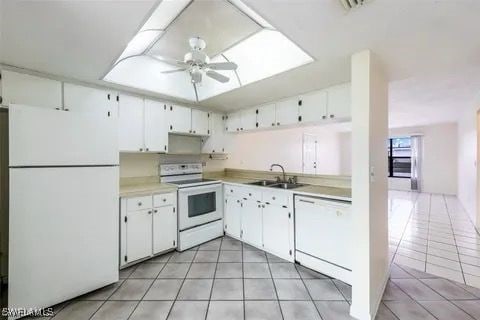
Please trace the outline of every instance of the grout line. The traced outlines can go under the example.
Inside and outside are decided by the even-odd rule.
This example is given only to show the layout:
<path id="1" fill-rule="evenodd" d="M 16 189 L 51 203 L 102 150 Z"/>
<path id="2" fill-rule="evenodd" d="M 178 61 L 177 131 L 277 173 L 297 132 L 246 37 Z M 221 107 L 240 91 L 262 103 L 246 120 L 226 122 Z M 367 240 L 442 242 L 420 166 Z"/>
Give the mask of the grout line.
<path id="1" fill-rule="evenodd" d="M 273 286 L 275 291 L 275 294 L 277 298 L 278 307 L 279 307 L 282 318 L 283 320 L 284 318 L 283 311 L 281 307 L 280 301 L 279 299 L 277 290 L 276 285 L 274 280 L 273 275 L 271 271 L 270 264 L 268 263 L 268 259 L 266 256 L 267 260 L 267 264 Z M 305 290 L 306 289 L 308 293 L 308 291 L 305 286 Z M 300 274 L 299 275 L 301 278 Z M 298 271 L 297 272 L 298 274 Z M 317 311 L 318 313 L 318 310 Z"/>
<path id="2" fill-rule="evenodd" d="M 218 268 L 218 263 L 220 254 L 220 248 L 217 252 L 217 260 L 215 266 L 215 268 L 212 281 L 212 286 L 210 290 L 210 294 L 205 315 L 205 319 L 207 319 L 209 310 L 210 304 L 212 298 L 214 285 L 215 284 L 217 268 Z M 223 241 L 223 237 L 220 244 L 220 247 L 221 248 Z M 197 252 L 198 254 L 198 251 Z"/>
<path id="3" fill-rule="evenodd" d="M 389 306 L 385 304 L 384 301 L 381 301 L 381 305 L 382 303 L 388 311 L 389 310 L 394 317 L 398 320 L 400 320 L 400 318 L 388 307 Z M 377 313 L 378 315 L 378 310 Z"/>
<path id="4" fill-rule="evenodd" d="M 187 276 L 193 263 L 193 261 L 198 251 L 198 249 L 195 253 L 194 257 L 193 258 L 191 263 L 190 261 L 190 264 L 181 284 L 179 289 L 167 314 L 166 318 L 168 318 L 170 316 L 171 312 L 172 311 L 174 306 L 177 301 L 179 294 L 183 286 Z M 170 256 L 169 261 L 171 258 Z"/>
<path id="5" fill-rule="evenodd" d="M 432 197 L 430 193 L 429 198 L 429 204 L 428 217 L 428 221 L 427 238 L 427 253 L 424 266 L 424 270 L 422 271 L 426 272 L 427 268 L 427 260 L 429 249 L 430 227 L 431 209 Z"/>
<path id="6" fill-rule="evenodd" d="M 448 215 L 450 222 L 451 225 L 452 223 L 452 222 L 448 208 L 445 197 L 442 195 L 443 202 L 447 211 L 447 215 Z M 465 274 L 464 273 L 462 263 L 459 262 L 460 267 L 463 280 L 464 284 L 466 284 Z M 456 243 L 456 238 L 454 237 L 455 246 L 457 251 L 457 256 L 460 262 L 460 256 L 457 244 Z"/>

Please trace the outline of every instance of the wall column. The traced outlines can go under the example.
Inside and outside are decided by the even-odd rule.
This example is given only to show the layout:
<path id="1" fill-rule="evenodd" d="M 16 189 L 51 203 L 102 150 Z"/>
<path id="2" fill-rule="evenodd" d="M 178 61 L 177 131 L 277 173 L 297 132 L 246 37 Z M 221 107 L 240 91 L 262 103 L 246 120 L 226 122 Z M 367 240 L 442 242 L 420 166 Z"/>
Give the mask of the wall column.
<path id="1" fill-rule="evenodd" d="M 378 60 L 368 49 L 354 54 L 351 59 L 352 99 L 352 211 L 354 248 L 352 269 L 353 275 L 351 316 L 361 320 L 374 320 L 389 274 L 388 235 L 388 207 L 387 148 L 386 143 L 388 136 L 388 84 Z"/>

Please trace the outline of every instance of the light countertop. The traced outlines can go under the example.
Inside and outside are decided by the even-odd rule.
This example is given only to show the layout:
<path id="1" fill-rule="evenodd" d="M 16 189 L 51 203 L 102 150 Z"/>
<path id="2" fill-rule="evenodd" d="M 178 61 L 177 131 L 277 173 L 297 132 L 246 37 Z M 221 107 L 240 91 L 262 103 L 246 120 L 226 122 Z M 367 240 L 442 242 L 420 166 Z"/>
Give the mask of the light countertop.
<path id="1" fill-rule="evenodd" d="M 152 194 L 167 193 L 172 192 L 176 192 L 177 188 L 174 184 L 163 183 L 155 182 L 157 183 L 147 182 L 148 183 L 143 183 L 123 185 L 120 186 L 120 197 L 125 197 L 142 196 Z"/>

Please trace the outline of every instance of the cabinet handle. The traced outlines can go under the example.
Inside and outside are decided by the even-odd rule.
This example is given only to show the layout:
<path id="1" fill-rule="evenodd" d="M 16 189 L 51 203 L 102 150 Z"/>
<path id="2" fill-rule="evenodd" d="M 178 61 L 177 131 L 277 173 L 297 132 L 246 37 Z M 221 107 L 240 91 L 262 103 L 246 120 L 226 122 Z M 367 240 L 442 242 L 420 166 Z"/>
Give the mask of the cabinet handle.
<path id="1" fill-rule="evenodd" d="M 272 126 L 275 126 L 275 123 L 272 123 Z"/>
<path id="2" fill-rule="evenodd" d="M 323 117 L 322 115 L 322 119 L 326 119 L 326 118 L 325 114 Z"/>
<path id="3" fill-rule="evenodd" d="M 338 216 L 340 216 L 344 213 L 342 211 L 338 210 L 337 209 L 336 214 Z"/>
<path id="4" fill-rule="evenodd" d="M 266 205 L 270 205 L 270 203 L 269 202 L 265 202 Z"/>
<path id="5" fill-rule="evenodd" d="M 258 205 L 258 208 L 261 208 L 261 205 Z"/>
<path id="6" fill-rule="evenodd" d="M 334 115 L 332 114 L 331 113 L 330 118 L 334 118 Z"/>
<path id="7" fill-rule="evenodd" d="M 139 148 L 139 151 L 143 151 L 143 148 Z"/>
<path id="8" fill-rule="evenodd" d="M 247 198 L 243 198 L 243 200 L 249 200 Z"/>
<path id="9" fill-rule="evenodd" d="M 280 122 L 277 122 L 277 126 L 281 125 L 280 124 Z"/>
<path id="10" fill-rule="evenodd" d="M 64 111 L 69 111 L 69 108 L 64 108 Z"/>
<path id="11" fill-rule="evenodd" d="M 158 213 L 158 210 L 156 209 L 155 208 L 154 213 Z"/>
<path id="12" fill-rule="evenodd" d="M 189 133 L 192 133 L 192 130 L 189 130 Z"/>
<path id="13" fill-rule="evenodd" d="M 163 202 L 166 202 L 166 198 L 163 198 Z"/>
<path id="14" fill-rule="evenodd" d="M 152 213 L 151 209 L 149 212 L 148 210 L 148 214 L 152 214 Z"/>
<path id="15" fill-rule="evenodd" d="M 144 149 L 147 151 L 149 151 L 149 148 Z"/>
<path id="16" fill-rule="evenodd" d="M 275 200 L 277 198 L 274 196 L 273 195 L 272 200 Z"/>
<path id="17" fill-rule="evenodd" d="M 137 204 L 138 206 L 142 206 L 142 202 L 138 202 Z"/>
<path id="18" fill-rule="evenodd" d="M 196 133 L 195 129 L 193 132 L 194 133 Z"/>
<path id="19" fill-rule="evenodd" d="M 249 192 L 249 196 L 252 196 L 251 192 L 250 194 Z"/>

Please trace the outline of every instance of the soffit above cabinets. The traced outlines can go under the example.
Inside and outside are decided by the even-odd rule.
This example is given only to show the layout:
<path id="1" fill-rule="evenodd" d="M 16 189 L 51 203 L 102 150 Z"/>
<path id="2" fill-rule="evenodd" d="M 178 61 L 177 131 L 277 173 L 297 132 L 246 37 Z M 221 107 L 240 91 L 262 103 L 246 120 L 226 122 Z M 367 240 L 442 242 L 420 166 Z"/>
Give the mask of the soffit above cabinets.
<path id="1" fill-rule="evenodd" d="M 240 87 L 272 76 L 313 61 L 314 59 L 248 7 L 240 0 L 219 0 L 215 1 L 195 0 L 163 0 L 144 25 L 118 58 L 103 80 L 164 95 L 191 101 L 201 101 Z M 200 37 L 206 41 L 206 54 L 210 56 L 211 62 L 235 62 L 238 66 L 236 71 L 216 71 L 230 79 L 227 83 L 221 83 L 204 76 L 200 84 L 193 85 L 188 71 L 165 74 L 161 72 L 177 69 L 176 67 L 154 58 L 183 60 L 184 54 L 190 51 L 188 40 L 193 37 Z"/>

